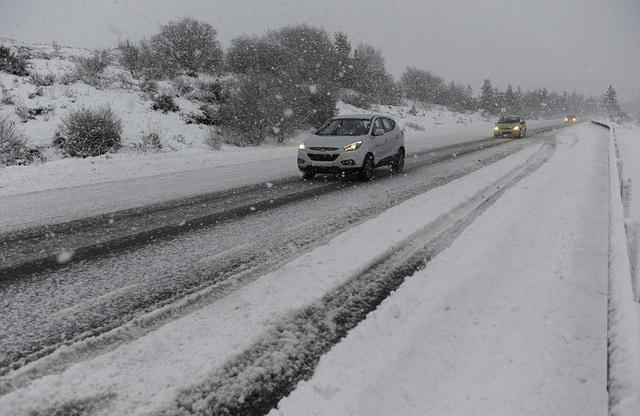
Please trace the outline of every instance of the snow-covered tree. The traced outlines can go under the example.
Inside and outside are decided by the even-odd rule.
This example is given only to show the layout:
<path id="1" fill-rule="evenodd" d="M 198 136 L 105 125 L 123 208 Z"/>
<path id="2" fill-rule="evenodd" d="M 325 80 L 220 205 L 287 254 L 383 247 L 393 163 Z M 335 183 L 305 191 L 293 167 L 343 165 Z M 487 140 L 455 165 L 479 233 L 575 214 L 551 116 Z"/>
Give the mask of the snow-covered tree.
<path id="1" fill-rule="evenodd" d="M 400 83 L 407 98 L 425 103 L 434 104 L 440 104 L 444 105 L 448 95 L 447 88 L 442 78 L 434 75 L 427 71 L 419 69 L 415 67 L 407 67 L 405 71 L 401 76 Z"/>
<path id="2" fill-rule="evenodd" d="M 617 97 L 617 93 L 614 88 L 610 85 L 607 90 L 602 96 L 601 100 L 602 104 L 607 112 L 608 116 L 612 119 L 616 116 L 621 112 Z"/>
<path id="3" fill-rule="evenodd" d="M 506 113 L 515 115 L 520 114 L 521 110 L 520 105 L 518 98 L 511 85 L 509 84 L 505 93 L 504 94 L 504 102 Z"/>
<path id="4" fill-rule="evenodd" d="M 495 98 L 494 89 L 489 79 L 485 79 L 482 88 L 481 86 L 480 104 L 480 108 L 484 111 L 492 115 L 497 114 L 496 100 Z"/>
<path id="5" fill-rule="evenodd" d="M 381 104 L 391 104 L 397 102 L 399 95 L 391 75 L 387 73 L 385 66 L 385 62 L 381 51 L 368 44 L 361 43 L 354 49 L 353 64 L 353 89 L 367 96 L 371 99 Z"/>
<path id="6" fill-rule="evenodd" d="M 226 124 L 246 136 L 253 144 L 269 135 L 282 141 L 295 129 L 317 126 L 333 114 L 339 91 L 339 74 L 341 66 L 337 50 L 329 35 L 326 31 L 303 24 L 272 31 L 261 37 L 242 37 L 232 40 L 230 48 L 227 53 L 227 69 L 241 75 L 236 93 L 221 110 L 221 115 Z"/>
<path id="7" fill-rule="evenodd" d="M 183 19 L 165 24 L 160 27 L 160 32 L 151 38 L 151 43 L 155 51 L 168 65 L 175 72 L 184 72 L 188 74 L 195 74 L 199 72 L 210 73 L 216 73 L 221 68 L 223 53 L 219 43 L 216 38 L 218 32 L 208 23 L 191 18 L 183 18 Z"/>
<path id="8" fill-rule="evenodd" d="M 339 65 L 338 82 L 342 88 L 352 88 L 353 84 L 353 62 L 351 54 L 352 50 L 352 46 L 346 34 L 342 31 L 334 33 L 334 44 Z"/>

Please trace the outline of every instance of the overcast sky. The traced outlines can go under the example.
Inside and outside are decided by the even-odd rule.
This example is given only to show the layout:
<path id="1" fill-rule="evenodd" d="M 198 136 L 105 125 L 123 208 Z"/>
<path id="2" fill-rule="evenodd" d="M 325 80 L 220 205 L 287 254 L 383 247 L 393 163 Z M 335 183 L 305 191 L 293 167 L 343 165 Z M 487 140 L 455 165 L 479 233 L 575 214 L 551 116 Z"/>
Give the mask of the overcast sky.
<path id="1" fill-rule="evenodd" d="M 90 48 L 112 47 L 120 37 L 136 40 L 156 34 L 161 24 L 184 17 L 192 17 L 212 24 L 224 49 L 228 47 L 231 40 L 241 35 L 262 35 L 268 30 L 301 23 L 323 28 L 330 33 L 344 31 L 353 44 L 366 43 L 382 50 L 387 69 L 397 81 L 407 66 L 413 66 L 473 88 L 477 95 L 485 77 L 504 92 L 508 84 L 525 90 L 545 87 L 558 93 L 574 91 L 588 95 L 600 95 L 612 84 L 617 91 L 619 99 L 626 100 L 633 94 L 640 97 L 640 0 L 128 0 L 0 0 L 0 36 L 28 42 L 49 43 Z"/>

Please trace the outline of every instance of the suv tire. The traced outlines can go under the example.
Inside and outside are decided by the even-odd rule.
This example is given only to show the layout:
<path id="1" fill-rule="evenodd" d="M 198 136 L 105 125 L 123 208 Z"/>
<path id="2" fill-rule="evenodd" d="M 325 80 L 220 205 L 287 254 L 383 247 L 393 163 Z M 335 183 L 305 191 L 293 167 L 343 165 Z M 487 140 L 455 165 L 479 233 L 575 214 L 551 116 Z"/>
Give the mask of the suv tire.
<path id="1" fill-rule="evenodd" d="M 404 149 L 399 149 L 397 153 L 393 163 L 392 164 L 392 172 L 395 173 L 399 173 L 403 171 L 404 167 L 404 160 L 405 158 Z"/>
<path id="2" fill-rule="evenodd" d="M 366 181 L 371 179 L 373 175 L 374 164 L 373 157 L 370 153 L 365 156 L 365 157 L 360 173 L 360 177 L 361 179 Z"/>

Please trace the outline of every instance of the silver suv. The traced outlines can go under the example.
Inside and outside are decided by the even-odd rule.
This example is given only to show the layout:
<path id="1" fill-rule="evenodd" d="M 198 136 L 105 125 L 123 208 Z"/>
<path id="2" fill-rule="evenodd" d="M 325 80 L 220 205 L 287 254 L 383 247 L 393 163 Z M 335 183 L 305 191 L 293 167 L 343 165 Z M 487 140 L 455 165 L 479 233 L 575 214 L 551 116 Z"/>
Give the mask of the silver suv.
<path id="1" fill-rule="evenodd" d="M 374 168 L 389 164 L 394 172 L 401 172 L 404 167 L 405 149 L 404 134 L 392 117 L 378 114 L 360 115 L 341 115 L 333 117 L 324 123 L 314 134 L 299 145 L 297 164 L 305 179 L 311 179 L 316 174 L 338 173 L 345 172 L 358 172 L 363 180 L 371 179 Z"/>

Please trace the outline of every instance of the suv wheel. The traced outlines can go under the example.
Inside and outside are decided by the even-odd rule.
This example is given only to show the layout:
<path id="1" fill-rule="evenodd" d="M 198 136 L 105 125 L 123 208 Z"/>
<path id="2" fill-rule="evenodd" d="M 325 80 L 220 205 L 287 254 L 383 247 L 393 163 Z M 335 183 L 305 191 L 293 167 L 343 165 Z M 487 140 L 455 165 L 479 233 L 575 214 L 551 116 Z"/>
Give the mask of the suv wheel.
<path id="1" fill-rule="evenodd" d="M 369 180 L 372 178 L 373 174 L 374 165 L 373 161 L 373 157 L 371 154 L 367 154 L 364 159 L 360 174 L 361 179 L 364 180 Z"/>
<path id="2" fill-rule="evenodd" d="M 403 149 L 399 149 L 399 150 L 392 165 L 392 171 L 395 173 L 399 173 L 403 171 L 404 167 L 404 162 L 405 156 L 404 151 Z"/>

